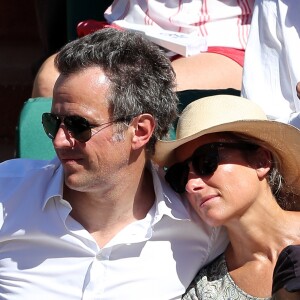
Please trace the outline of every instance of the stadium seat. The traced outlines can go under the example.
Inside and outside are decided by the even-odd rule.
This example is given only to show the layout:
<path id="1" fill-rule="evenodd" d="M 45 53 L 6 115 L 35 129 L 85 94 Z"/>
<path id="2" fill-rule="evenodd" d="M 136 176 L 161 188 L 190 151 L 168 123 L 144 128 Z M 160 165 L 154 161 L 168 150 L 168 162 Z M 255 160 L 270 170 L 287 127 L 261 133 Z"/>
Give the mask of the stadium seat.
<path id="1" fill-rule="evenodd" d="M 45 98 L 42 97 L 38 98 L 31 98 L 26 101 L 23 106 L 19 118 L 18 125 L 16 129 L 16 157 L 19 158 L 47 159 L 51 159 L 55 156 L 55 152 L 51 141 L 46 135 L 43 128 L 41 120 L 41 116 L 43 112 L 48 112 L 51 110 L 51 106 L 52 98 Z"/>

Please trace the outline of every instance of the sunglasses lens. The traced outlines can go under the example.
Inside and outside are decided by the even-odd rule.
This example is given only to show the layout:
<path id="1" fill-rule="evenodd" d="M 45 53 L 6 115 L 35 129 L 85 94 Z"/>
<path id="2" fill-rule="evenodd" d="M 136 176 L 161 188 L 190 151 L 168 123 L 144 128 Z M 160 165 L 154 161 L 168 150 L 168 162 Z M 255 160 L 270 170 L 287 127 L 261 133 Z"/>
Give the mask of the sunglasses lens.
<path id="1" fill-rule="evenodd" d="M 218 166 L 219 161 L 218 154 L 218 149 L 216 148 L 209 148 L 211 149 L 203 150 L 205 149 L 200 149 L 200 151 L 194 154 L 192 158 L 193 167 L 197 174 L 204 176 L 210 175 L 214 173 L 216 170 Z"/>
<path id="2" fill-rule="evenodd" d="M 77 116 L 69 116 L 65 117 L 63 121 L 68 131 L 71 133 L 72 137 L 81 142 L 87 142 L 91 137 L 91 127 L 89 123 L 85 118 Z M 48 137 L 53 140 L 55 137 L 59 129 L 61 123 L 61 119 L 57 116 L 51 113 L 43 113 L 42 118 L 42 123 L 45 131 Z"/>
<path id="3" fill-rule="evenodd" d="M 66 127 L 73 137 L 74 138 L 80 142 L 86 142 L 90 139 L 92 134 L 91 131 L 91 127 L 89 123 L 85 118 L 78 116 L 69 116 L 64 118 L 64 123 Z"/>
<path id="4" fill-rule="evenodd" d="M 199 176 L 208 176 L 213 174 L 217 170 L 219 163 L 219 148 L 228 148 L 235 149 L 256 151 L 260 147 L 256 144 L 244 143 L 231 143 L 215 142 L 217 143 L 212 143 L 201 146 L 195 150 L 192 156 L 183 162 L 175 164 L 168 169 L 165 176 L 166 180 L 176 192 L 181 193 L 185 192 L 185 187 L 187 183 L 188 179 L 189 171 L 189 163 L 192 161 L 193 168 L 195 173 Z"/>
<path id="5" fill-rule="evenodd" d="M 50 139 L 54 139 L 57 133 L 61 122 L 59 118 L 56 116 L 50 113 L 43 113 L 42 116 L 42 122 L 45 132 Z"/>
<path id="6" fill-rule="evenodd" d="M 177 192 L 178 193 L 184 193 L 185 191 L 185 187 L 188 179 L 189 169 L 188 165 L 184 163 L 179 163 L 170 167 L 167 171 L 165 177 L 166 181 L 169 183 L 173 190 Z"/>

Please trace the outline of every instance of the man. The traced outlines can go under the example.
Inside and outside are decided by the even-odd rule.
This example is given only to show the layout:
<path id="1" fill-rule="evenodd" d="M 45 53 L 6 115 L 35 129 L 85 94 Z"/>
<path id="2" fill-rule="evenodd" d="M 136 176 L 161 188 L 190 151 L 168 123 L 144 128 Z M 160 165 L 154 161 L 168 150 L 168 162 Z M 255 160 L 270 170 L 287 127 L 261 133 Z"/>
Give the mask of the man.
<path id="1" fill-rule="evenodd" d="M 0 166 L 0 229 L 0 299 L 131 299 L 176 299 L 180 297 L 200 267 L 222 252 L 227 242 L 225 236 L 216 229 L 192 222 L 184 203 L 160 178 L 150 159 L 153 154 L 156 140 L 166 135 L 176 115 L 177 99 L 174 90 L 174 73 L 168 60 L 157 47 L 137 34 L 108 28 L 69 43 L 59 53 L 56 62 L 60 75 L 55 85 L 51 113 L 43 114 L 42 120 L 45 131 L 52 140 L 58 157 L 49 162 L 22 160 L 7 161 Z"/>

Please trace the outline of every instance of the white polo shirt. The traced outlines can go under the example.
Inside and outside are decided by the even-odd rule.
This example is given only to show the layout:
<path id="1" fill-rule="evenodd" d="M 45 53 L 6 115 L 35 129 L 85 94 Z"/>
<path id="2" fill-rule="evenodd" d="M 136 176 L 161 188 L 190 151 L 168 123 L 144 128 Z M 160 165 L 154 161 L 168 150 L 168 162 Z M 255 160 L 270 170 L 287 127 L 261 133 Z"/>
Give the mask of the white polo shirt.
<path id="1" fill-rule="evenodd" d="M 192 222 L 185 207 L 176 194 L 159 177 L 153 166 L 152 171 L 156 196 L 155 204 L 144 219 L 130 224 L 120 232 L 104 247 L 100 248 L 89 233 L 69 215 L 72 208 L 68 202 L 62 199 L 63 171 L 58 159 L 51 161 L 39 161 L 20 159 L 12 160 L 0 164 L 0 298 L 12 300 L 46 300 L 103 299 L 154 300 L 179 299 L 200 267 L 224 251 L 227 244 L 227 238 L 223 230 L 210 228 L 202 223 Z"/>

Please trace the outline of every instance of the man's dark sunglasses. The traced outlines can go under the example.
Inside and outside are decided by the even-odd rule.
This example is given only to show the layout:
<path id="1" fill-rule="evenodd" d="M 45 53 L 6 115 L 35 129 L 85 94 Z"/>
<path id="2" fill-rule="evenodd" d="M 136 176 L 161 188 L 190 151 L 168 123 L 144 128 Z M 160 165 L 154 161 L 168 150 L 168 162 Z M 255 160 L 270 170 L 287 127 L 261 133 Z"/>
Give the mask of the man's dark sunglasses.
<path id="1" fill-rule="evenodd" d="M 248 143 L 225 143 L 218 142 L 212 143 L 201 146 L 195 150 L 191 157 L 183 162 L 177 163 L 170 167 L 167 171 L 165 177 L 166 181 L 170 184 L 174 191 L 180 193 L 184 193 L 186 184 L 187 184 L 189 172 L 189 164 L 191 161 L 193 168 L 197 175 L 202 176 L 208 176 L 213 174 L 216 170 L 219 164 L 219 148 L 230 148 L 244 150 L 256 150 L 260 147 L 254 144 Z"/>
<path id="2" fill-rule="evenodd" d="M 91 125 L 85 118 L 78 116 L 59 116 L 55 114 L 51 113 L 42 113 L 42 122 L 45 132 L 49 138 L 53 140 L 57 133 L 62 122 L 63 122 L 68 131 L 72 137 L 80 142 L 86 142 L 95 134 L 102 130 L 104 125 L 108 125 L 113 123 L 130 121 L 133 117 L 126 117 L 118 119 L 97 125 Z M 92 129 L 98 127 L 103 127 L 98 130 L 92 131 Z"/>

